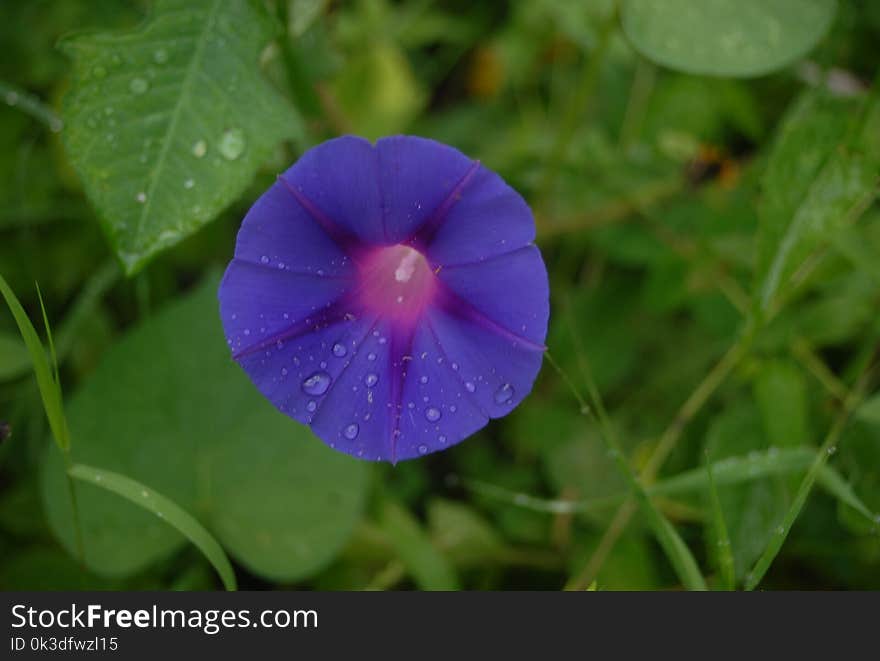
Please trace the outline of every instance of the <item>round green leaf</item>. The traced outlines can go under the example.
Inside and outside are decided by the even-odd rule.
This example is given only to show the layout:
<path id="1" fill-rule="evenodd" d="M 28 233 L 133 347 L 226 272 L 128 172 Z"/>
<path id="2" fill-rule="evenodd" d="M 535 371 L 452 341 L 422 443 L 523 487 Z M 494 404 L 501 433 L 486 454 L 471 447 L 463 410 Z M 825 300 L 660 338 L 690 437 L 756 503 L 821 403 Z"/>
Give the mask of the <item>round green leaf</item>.
<path id="1" fill-rule="evenodd" d="M 327 564 L 347 540 L 361 514 L 368 479 L 367 465 L 325 447 L 303 426 L 280 414 L 257 392 L 241 370 L 231 360 L 218 321 L 215 278 L 192 295 L 173 304 L 108 350 L 101 365 L 72 399 L 68 408 L 74 461 L 121 473 L 163 494 L 197 518 L 237 560 L 253 572 L 277 581 L 295 581 L 311 574 Z M 127 576 L 143 569 L 185 545 L 187 541 L 162 519 L 93 485 L 76 484 L 88 567 L 105 576 Z M 43 473 L 43 488 L 49 522 L 68 550 L 75 552 L 71 507 L 61 454 L 53 447 L 48 450 Z"/>
<path id="2" fill-rule="evenodd" d="M 828 30 L 836 11 L 836 0 L 624 0 L 621 17 L 624 31 L 634 47 L 646 57 L 662 65 L 692 74 L 742 77 L 758 76 L 783 68 L 811 50 Z"/>

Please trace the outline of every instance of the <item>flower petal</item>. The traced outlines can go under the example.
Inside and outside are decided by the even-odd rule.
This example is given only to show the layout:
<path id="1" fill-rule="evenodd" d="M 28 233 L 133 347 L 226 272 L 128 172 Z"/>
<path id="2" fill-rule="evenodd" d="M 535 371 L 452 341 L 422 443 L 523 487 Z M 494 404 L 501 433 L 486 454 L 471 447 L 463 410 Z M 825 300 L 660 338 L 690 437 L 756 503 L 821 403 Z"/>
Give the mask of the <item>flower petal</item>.
<path id="1" fill-rule="evenodd" d="M 342 277 L 324 277 L 300 273 L 235 258 L 229 265 L 219 288 L 220 311 L 226 337 L 234 356 L 272 343 L 295 331 L 296 326 L 339 300 L 352 286 L 352 280 Z"/>
<path id="2" fill-rule="evenodd" d="M 521 248 L 531 243 L 535 237 L 535 224 L 531 211 L 521 196 L 509 186 L 496 174 L 481 166 L 461 192 L 459 198 L 448 210 L 427 245 L 427 254 L 432 264 L 443 267 L 480 261 Z"/>
<path id="3" fill-rule="evenodd" d="M 255 203 L 247 213 L 238 234 L 235 251 L 236 259 L 261 265 L 319 275 L 344 276 L 353 274 L 352 262 L 344 251 L 292 196 L 287 187 L 280 181 L 276 181 Z"/>
<path id="4" fill-rule="evenodd" d="M 444 364 L 457 374 L 466 392 L 477 407 L 491 419 L 506 415 L 530 392 L 542 362 L 543 350 L 529 342 L 524 342 L 504 335 L 478 321 L 450 310 L 434 309 L 427 314 L 426 319 L 444 356 Z"/>
<path id="5" fill-rule="evenodd" d="M 392 388 L 390 346 L 391 327 L 387 321 L 374 319 L 366 330 L 360 343 L 352 355 L 346 368 L 337 375 L 310 423 L 314 432 L 327 444 L 338 450 L 363 459 L 393 461 L 391 443 L 394 421 L 391 393 Z"/>
<path id="6" fill-rule="evenodd" d="M 378 140 L 376 147 L 378 154 L 384 230 L 387 243 L 398 243 L 408 241 L 426 223 L 435 218 L 440 221 L 468 184 L 468 175 L 478 167 L 478 163 L 467 157 L 456 149 L 433 140 L 411 136 L 393 136 Z"/>
<path id="7" fill-rule="evenodd" d="M 476 401 L 466 389 L 460 375 L 460 365 L 449 362 L 427 323 L 422 325 L 415 332 L 409 357 L 405 364 L 405 377 L 403 381 L 398 435 L 395 446 L 395 459 L 402 460 L 423 456 L 429 453 L 445 449 L 463 440 L 486 425 L 489 419 L 488 415 L 481 410 Z"/>
<path id="8" fill-rule="evenodd" d="M 354 239 L 371 244 L 386 244 L 382 221 L 377 153 L 369 141 L 353 136 L 344 136 L 323 143 L 305 152 L 298 161 L 281 176 L 282 183 L 287 186 L 293 204 L 299 204 L 323 227 L 340 246 L 351 244 Z"/>
<path id="9" fill-rule="evenodd" d="M 282 340 L 239 356 L 238 361 L 261 392 L 282 412 L 306 424 L 311 424 L 324 408 L 332 392 L 341 390 L 341 377 L 351 369 L 359 351 L 367 342 L 368 335 L 376 325 L 376 319 L 367 317 L 354 319 L 342 317 L 308 329 L 298 336 Z M 333 411 L 332 418 L 339 412 L 331 405 L 327 412 Z M 322 437 L 328 444 L 332 437 Z M 348 392 L 344 395 L 350 398 L 352 393 Z"/>
<path id="10" fill-rule="evenodd" d="M 503 328 L 512 335 L 519 336 L 535 344 L 542 345 L 546 336 L 549 312 L 549 289 L 547 272 L 537 247 L 530 245 L 481 262 L 442 268 L 438 274 L 439 279 L 459 298 L 474 308 L 478 312 Z"/>

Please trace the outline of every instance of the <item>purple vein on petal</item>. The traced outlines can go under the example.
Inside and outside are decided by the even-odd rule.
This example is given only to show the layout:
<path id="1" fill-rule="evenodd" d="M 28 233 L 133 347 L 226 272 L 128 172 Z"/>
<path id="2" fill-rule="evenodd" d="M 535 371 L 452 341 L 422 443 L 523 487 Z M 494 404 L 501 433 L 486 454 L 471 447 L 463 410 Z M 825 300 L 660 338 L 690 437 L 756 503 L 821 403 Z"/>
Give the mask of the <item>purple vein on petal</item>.
<path id="1" fill-rule="evenodd" d="M 409 243 L 420 246 L 428 246 L 452 207 L 461 197 L 463 192 L 478 171 L 481 164 L 479 160 L 474 160 L 469 168 L 452 189 L 444 200 L 417 230 Z"/>
<path id="2" fill-rule="evenodd" d="M 425 317 L 423 321 L 425 324 L 433 339 L 436 347 L 439 353 L 443 358 L 443 363 L 448 366 L 449 371 L 462 386 L 468 394 L 467 397 L 482 416 L 488 420 L 492 417 L 486 412 L 475 395 L 471 393 L 466 386 L 465 380 L 462 375 L 451 367 L 453 361 L 451 361 L 448 354 L 442 344 L 429 318 Z"/>
<path id="3" fill-rule="evenodd" d="M 286 188 L 309 215 L 324 231 L 334 242 L 354 259 L 353 252 L 350 248 L 360 243 L 357 237 L 328 216 L 302 192 L 285 179 L 283 175 L 279 175 L 278 179 L 283 183 Z"/>
<path id="4" fill-rule="evenodd" d="M 546 351 L 547 347 L 522 336 L 508 329 L 490 318 L 484 313 L 467 301 L 453 292 L 445 283 L 442 287 L 441 306 L 452 315 L 475 324 L 517 345 L 521 345 L 526 349 L 542 353 Z"/>
<path id="5" fill-rule="evenodd" d="M 392 426 L 390 438 L 390 460 L 392 464 L 396 463 L 397 444 L 400 433 L 400 423 L 403 406 L 402 405 L 403 392 L 407 373 L 406 357 L 411 355 L 415 334 L 415 327 L 406 331 L 403 337 L 396 333 L 392 335 L 392 344 L 389 353 L 389 365 L 391 377 L 391 390 L 390 397 L 392 409 Z"/>
<path id="6" fill-rule="evenodd" d="M 324 329 L 342 322 L 355 320 L 350 313 L 352 296 L 351 292 L 345 292 L 338 297 L 321 310 L 316 312 L 314 316 L 296 321 L 284 329 L 254 344 L 234 352 L 232 356 L 233 361 L 257 351 L 267 348 L 279 341 L 285 342 L 302 336 L 310 332 Z"/>
<path id="7" fill-rule="evenodd" d="M 488 257 L 477 259 L 466 262 L 443 263 L 442 268 L 443 271 L 453 270 L 457 268 L 487 264 L 500 259 L 508 258 L 518 253 L 535 247 L 535 243 L 528 243 L 528 244 Z"/>
<path id="8" fill-rule="evenodd" d="M 240 257 L 234 257 L 232 261 L 244 264 L 250 267 L 297 276 L 318 278 L 326 280 L 344 280 L 351 279 L 351 275 L 334 275 L 320 274 L 315 271 L 306 270 L 302 270 L 286 267 L 282 269 L 272 265 L 258 262 Z"/>

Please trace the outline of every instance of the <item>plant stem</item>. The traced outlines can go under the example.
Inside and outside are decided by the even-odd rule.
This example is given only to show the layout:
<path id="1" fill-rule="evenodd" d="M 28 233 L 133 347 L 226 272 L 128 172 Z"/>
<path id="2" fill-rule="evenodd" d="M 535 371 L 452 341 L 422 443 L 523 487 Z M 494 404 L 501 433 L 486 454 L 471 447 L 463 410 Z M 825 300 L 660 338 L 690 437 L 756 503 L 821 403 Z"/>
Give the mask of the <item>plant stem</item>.
<path id="1" fill-rule="evenodd" d="M 836 452 L 840 438 L 853 412 L 863 401 L 874 369 L 866 368 L 846 399 L 842 408 L 825 438 L 812 464 L 803 479 L 793 501 L 784 518 L 782 523 L 774 532 L 767 546 L 746 579 L 745 590 L 753 590 L 761 581 L 781 549 L 793 525 L 800 513 L 820 472 L 827 462 L 829 457 Z"/>
<path id="2" fill-rule="evenodd" d="M 548 200 L 553 191 L 556 179 L 579 121 L 583 116 L 595 90 L 611 37 L 617 25 L 618 10 L 615 4 L 601 27 L 596 46 L 586 59 L 575 93 L 560 124 L 550 151 L 543 178 L 538 188 L 538 207 L 545 208 Z"/>
<path id="3" fill-rule="evenodd" d="M 685 428 L 746 354 L 751 343 L 752 334 L 747 332 L 728 350 L 698 385 L 682 406 L 673 420 L 663 433 L 651 454 L 640 477 L 643 484 L 647 486 L 651 484 L 665 461 L 679 440 Z M 583 589 L 592 583 L 605 560 L 624 531 L 636 510 L 636 502 L 631 498 L 620 506 L 596 549 L 582 572 L 570 580 L 568 586 L 572 589 Z M 581 350 L 577 354 L 581 361 Z"/>
<path id="4" fill-rule="evenodd" d="M 673 527 L 656 508 L 630 466 L 606 411 L 600 395 L 590 372 L 586 372 L 587 387 L 592 406 L 587 403 L 567 374 L 553 358 L 549 351 L 544 356 L 559 374 L 579 404 L 581 413 L 590 416 L 597 424 L 609 454 L 615 461 L 620 472 L 635 495 L 635 499 L 684 585 L 690 590 L 706 590 L 706 584 L 692 555 Z"/>

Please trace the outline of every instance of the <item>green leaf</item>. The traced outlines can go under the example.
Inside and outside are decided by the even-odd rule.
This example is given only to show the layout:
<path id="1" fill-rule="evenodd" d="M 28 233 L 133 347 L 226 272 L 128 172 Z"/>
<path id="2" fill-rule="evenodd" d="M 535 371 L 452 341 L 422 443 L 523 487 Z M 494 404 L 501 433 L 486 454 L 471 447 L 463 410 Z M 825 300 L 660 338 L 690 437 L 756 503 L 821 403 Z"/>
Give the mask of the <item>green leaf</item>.
<path id="1" fill-rule="evenodd" d="M 859 419 L 870 424 L 880 427 L 880 392 L 866 400 L 857 410 L 855 415 Z"/>
<path id="2" fill-rule="evenodd" d="M 368 481 L 368 465 L 331 450 L 311 435 L 308 429 L 284 416 L 259 394 L 242 370 L 231 361 L 216 311 L 216 278 L 211 278 L 197 291 L 160 311 L 106 352 L 100 365 L 72 398 L 67 412 L 75 441 L 72 460 L 122 474 L 162 494 L 193 514 L 220 542 L 229 553 L 256 574 L 280 581 L 295 581 L 322 569 L 346 542 L 361 514 Z M 185 539 L 150 513 L 96 489 L 85 486 L 77 490 L 88 566 L 103 576 L 127 576 L 141 570 L 180 548 Z M 50 526 L 69 550 L 73 545 L 69 495 L 60 454 L 51 448 L 43 464 L 43 489 Z"/>
<path id="3" fill-rule="evenodd" d="M 715 539 L 716 558 L 720 571 L 723 589 L 732 591 L 735 587 L 735 565 L 729 535 L 716 485 L 714 480 L 712 464 L 709 460 L 706 464 L 706 473 L 708 480 L 708 488 L 712 514 L 712 529 Z"/>
<path id="4" fill-rule="evenodd" d="M 814 251 L 833 240 L 834 235 L 859 215 L 875 196 L 880 165 L 880 141 L 875 134 L 880 126 L 880 107 L 875 93 L 859 115 L 851 100 L 836 99 L 815 90 L 806 94 L 794 105 L 783 122 L 777 141 L 771 152 L 762 183 L 763 197 L 759 207 L 758 262 L 757 267 L 757 304 L 765 312 L 780 293 L 784 293 L 794 273 Z"/>
<path id="5" fill-rule="evenodd" d="M 81 464 L 75 464 L 68 470 L 69 476 L 112 492 L 149 511 L 166 522 L 183 535 L 198 548 L 215 568 L 227 590 L 233 591 L 237 589 L 237 583 L 233 569 L 223 549 L 210 533 L 191 515 L 166 497 L 123 475 Z"/>
<path id="6" fill-rule="evenodd" d="M 806 391 L 806 382 L 803 372 L 789 360 L 770 360 L 762 365 L 754 384 L 755 399 L 761 413 L 765 436 L 770 446 L 781 447 L 790 447 L 804 444 L 809 440 Z"/>
<path id="7" fill-rule="evenodd" d="M 14 379 L 27 372 L 30 366 L 31 362 L 26 346 L 22 342 L 20 338 L 11 334 L 0 333 L 0 381 L 6 381 Z"/>
<path id="8" fill-rule="evenodd" d="M 438 550 L 413 516 L 399 504 L 387 499 L 382 503 L 379 518 L 380 526 L 387 536 L 396 553 L 420 588 L 424 590 L 458 590 L 459 584 L 455 571 L 448 559 Z"/>
<path id="9" fill-rule="evenodd" d="M 761 75 L 783 68 L 809 52 L 827 32 L 836 12 L 836 0 L 624 0 L 621 12 L 623 30 L 634 47 L 646 57 L 658 63 L 687 73 L 720 76 L 744 77 Z"/>
<path id="10" fill-rule="evenodd" d="M 133 32 L 85 34 L 66 39 L 61 46 L 74 59 L 73 80 L 63 108 L 65 147 L 128 275 L 137 271 L 156 253 L 177 243 L 214 218 L 242 193 L 279 141 L 300 135 L 299 117 L 261 75 L 258 68 L 259 53 L 278 28 L 258 3 L 244 0 L 158 0 L 150 20 Z"/>
<path id="11" fill-rule="evenodd" d="M 0 292 L 5 300 L 14 318 L 29 353 L 43 404 L 55 442 L 63 450 L 70 448 L 70 436 L 64 412 L 60 387 L 53 377 L 53 371 L 44 348 L 34 327 L 20 303 L 4 278 L 0 275 Z"/>
<path id="12" fill-rule="evenodd" d="M 446 500 L 436 499 L 429 502 L 427 509 L 427 516 L 433 542 L 440 548 L 459 566 L 471 566 L 488 565 L 504 556 L 505 546 L 500 537 L 487 521 L 477 514 L 475 510 L 464 504 Z"/>

